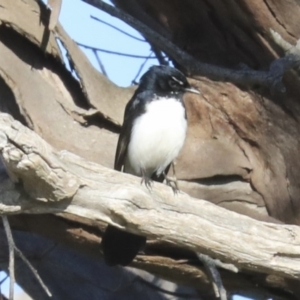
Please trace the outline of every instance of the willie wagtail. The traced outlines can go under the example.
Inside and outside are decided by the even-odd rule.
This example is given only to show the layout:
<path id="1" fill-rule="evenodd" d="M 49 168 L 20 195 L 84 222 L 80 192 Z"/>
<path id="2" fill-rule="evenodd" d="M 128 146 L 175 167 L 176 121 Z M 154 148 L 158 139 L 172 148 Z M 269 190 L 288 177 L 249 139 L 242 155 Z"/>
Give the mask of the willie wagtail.
<path id="1" fill-rule="evenodd" d="M 119 138 L 116 152 L 114 168 L 116 170 L 142 177 L 142 180 L 149 189 L 151 186 L 151 179 L 162 182 L 166 177 L 166 173 L 171 163 L 178 155 L 185 141 L 187 126 L 186 113 L 182 95 L 186 92 L 200 93 L 199 91 L 191 87 L 186 78 L 180 71 L 174 68 L 166 66 L 153 66 L 140 78 L 140 84 L 133 96 L 126 106 L 124 117 L 124 121 Z M 102 246 L 105 262 L 110 265 L 128 265 L 134 258 L 140 249 L 145 245 L 146 241 L 145 237 L 123 231 L 109 224 L 102 238 Z"/>

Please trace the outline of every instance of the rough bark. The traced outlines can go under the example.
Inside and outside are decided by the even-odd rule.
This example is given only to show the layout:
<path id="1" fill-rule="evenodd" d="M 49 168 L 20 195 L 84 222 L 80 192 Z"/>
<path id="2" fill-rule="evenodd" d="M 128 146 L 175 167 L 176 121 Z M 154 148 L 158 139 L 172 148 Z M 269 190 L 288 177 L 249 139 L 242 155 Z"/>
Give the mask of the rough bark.
<path id="1" fill-rule="evenodd" d="M 141 185 L 139 178 L 118 172 L 87 161 L 67 151 L 57 152 L 36 134 L 12 119 L 9 115 L 0 114 L 0 149 L 4 165 L 15 185 L 10 179 L 2 180 L 0 214 L 39 214 L 63 212 L 86 219 L 95 224 L 102 222 L 112 224 L 128 231 L 144 235 L 158 241 L 162 240 L 169 243 L 194 252 L 206 253 L 212 256 L 234 264 L 242 272 L 254 271 L 284 278 L 300 279 L 299 257 L 300 231 L 297 226 L 272 224 L 260 222 L 198 199 L 194 199 L 183 193 L 175 196 L 170 188 L 162 184 L 154 184 L 152 191 Z M 141 265 L 137 258 L 137 266 L 143 267 L 143 259 Z M 159 273 L 168 273 L 164 267 Z M 183 282 L 180 274 L 176 281 Z"/>
<path id="2" fill-rule="evenodd" d="M 14 187 L 11 192 L 6 189 L 6 196 L 2 197 L 1 214 L 38 213 L 48 213 L 65 212 L 89 219 L 108 223 L 129 231 L 172 243 L 196 252 L 207 252 L 213 256 L 233 263 L 240 269 L 263 271 L 297 279 L 300 278 L 300 264 L 297 260 L 300 249 L 300 229 L 296 226 L 273 225 L 269 223 L 257 222 L 249 218 L 214 205 L 202 200 L 191 198 L 184 193 L 174 195 L 172 189 L 162 184 L 154 184 L 151 192 L 144 186 L 140 184 L 140 178 L 111 170 L 96 164 L 91 163 L 65 151 L 56 152 L 35 134 L 18 122 L 13 121 L 8 115 L 0 115 L 0 150 L 4 164 L 11 178 L 15 180 L 34 201 L 16 195 Z"/>

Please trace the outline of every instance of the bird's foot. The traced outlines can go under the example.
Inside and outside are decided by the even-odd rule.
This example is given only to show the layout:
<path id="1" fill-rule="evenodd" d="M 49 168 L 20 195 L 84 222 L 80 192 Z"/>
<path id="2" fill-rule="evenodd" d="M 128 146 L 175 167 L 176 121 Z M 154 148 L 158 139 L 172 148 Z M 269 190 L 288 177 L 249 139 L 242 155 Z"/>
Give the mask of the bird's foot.
<path id="1" fill-rule="evenodd" d="M 145 185 L 149 191 L 150 190 L 152 189 L 152 182 L 151 178 L 150 178 L 144 174 L 146 173 L 142 171 L 142 175 L 141 184 L 145 183 Z"/>
<path id="2" fill-rule="evenodd" d="M 141 184 L 145 183 L 145 185 L 149 191 L 150 190 L 152 189 L 152 181 L 151 179 L 146 177 L 142 177 Z"/>
<path id="3" fill-rule="evenodd" d="M 176 194 L 180 191 L 178 187 L 177 180 L 177 178 L 175 177 L 169 177 L 164 173 L 163 172 L 164 176 L 165 180 L 166 180 L 166 184 L 171 187 L 174 193 L 175 194 Z"/>

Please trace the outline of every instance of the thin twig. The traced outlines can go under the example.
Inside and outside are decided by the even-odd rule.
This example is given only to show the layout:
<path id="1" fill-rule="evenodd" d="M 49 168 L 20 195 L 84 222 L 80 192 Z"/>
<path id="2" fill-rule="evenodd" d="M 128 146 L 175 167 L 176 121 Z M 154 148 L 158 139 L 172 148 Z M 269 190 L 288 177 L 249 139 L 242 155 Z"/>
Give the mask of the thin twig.
<path id="1" fill-rule="evenodd" d="M 204 76 L 214 80 L 223 81 L 227 81 L 246 86 L 258 84 L 268 87 L 273 92 L 284 92 L 285 88 L 282 82 L 282 77 L 285 72 L 299 64 L 299 57 L 294 55 L 287 55 L 286 57 L 275 60 L 271 65 L 269 71 L 243 70 L 234 70 L 211 65 L 206 63 L 201 63 L 191 55 L 178 47 L 165 37 L 154 31 L 138 20 L 121 10 L 100 0 L 81 0 L 83 1 L 122 20 L 137 30 L 152 44 L 160 49 L 184 68 L 189 75 L 195 78 L 199 76 Z"/>
<path id="2" fill-rule="evenodd" d="M 145 36 L 149 42 L 165 52 L 171 53 L 174 59 L 178 60 L 179 63 L 183 60 L 186 61 L 190 61 L 190 59 L 194 59 L 191 56 L 183 51 L 175 45 L 172 42 L 156 32 L 149 28 L 144 24 L 130 15 L 119 9 L 100 0 L 81 0 L 101 10 L 106 12 L 111 15 L 118 18 L 134 28 Z M 179 60 L 176 58 L 180 58 L 181 57 Z"/>
<path id="3" fill-rule="evenodd" d="M 124 53 L 108 50 L 100 48 L 94 47 L 77 42 L 76 42 L 78 46 L 80 46 L 84 48 L 93 50 L 110 54 L 118 55 L 123 56 L 135 58 L 146 59 L 147 57 L 148 56 L 137 55 Z M 156 57 L 154 56 L 150 57 L 148 58 L 150 59 L 156 59 Z"/>
<path id="4" fill-rule="evenodd" d="M 98 51 L 97 51 L 94 49 L 92 49 L 93 52 L 98 63 L 100 69 L 103 75 L 105 75 L 108 79 L 108 76 L 104 66 L 99 56 Z"/>
<path id="5" fill-rule="evenodd" d="M 15 244 L 7 217 L 7 216 L 3 215 L 2 218 L 3 223 L 8 242 L 9 248 L 9 265 L 10 287 L 10 291 L 9 300 L 13 300 L 13 293 L 15 280 L 14 267 L 14 255 L 15 251 L 16 253 L 25 263 L 29 268 L 49 297 L 53 297 L 51 293 L 40 277 L 37 271 L 28 260 L 21 251 L 22 250 L 19 250 Z"/>
<path id="6" fill-rule="evenodd" d="M 5 275 L 7 276 L 3 278 L 0 282 L 0 288 L 1 286 L 9 277 L 9 275 Z"/>
<path id="7" fill-rule="evenodd" d="M 196 254 L 198 258 L 204 265 L 209 274 L 208 274 L 211 278 L 213 286 L 214 291 L 217 298 L 220 298 L 220 300 L 227 300 L 227 293 L 225 289 L 219 272 L 216 267 L 216 263 L 215 260 L 208 256 L 203 254 L 197 253 Z"/>
<path id="8" fill-rule="evenodd" d="M 48 288 L 47 287 L 42 280 L 37 271 L 28 260 L 20 250 L 14 244 L 14 248 L 17 255 L 22 259 L 32 272 L 38 281 L 49 297 L 52 297 L 52 295 Z"/>
<path id="9" fill-rule="evenodd" d="M 8 243 L 9 253 L 9 271 L 10 281 L 9 296 L 9 300 L 13 300 L 14 298 L 14 290 L 15 276 L 14 261 L 15 263 L 14 250 L 14 243 L 10 227 L 7 216 L 3 214 L 2 219 L 2 220 L 4 228 Z"/>
<path id="10" fill-rule="evenodd" d="M 1 287 L 1 286 L 9 277 L 7 274 L 0 282 L 0 289 Z M 1 289 L 0 291 L 1 293 Z"/>
<path id="11" fill-rule="evenodd" d="M 214 263 L 215 266 L 232 272 L 237 273 L 238 273 L 238 269 L 235 265 L 227 263 L 223 263 L 223 262 L 217 259 L 212 259 Z"/>
<path id="12" fill-rule="evenodd" d="M 1 287 L 4 282 L 9 278 L 9 275 L 6 275 L 0 282 L 0 300 L 9 300 L 2 294 L 2 290 Z"/>
<path id="13" fill-rule="evenodd" d="M 117 27 L 96 17 L 91 15 L 90 16 L 91 18 L 110 27 L 124 34 L 125 35 L 130 37 L 134 39 L 142 42 L 146 42 L 146 40 L 139 38 L 128 33 L 121 29 L 120 29 Z"/>
<path id="14" fill-rule="evenodd" d="M 132 84 L 137 84 L 136 81 L 139 76 L 141 73 L 145 65 L 148 61 L 151 56 L 151 55 L 153 52 L 151 51 L 149 55 L 141 65 L 136 75 L 132 81 Z"/>
<path id="15" fill-rule="evenodd" d="M 165 58 L 162 53 L 162 51 L 160 51 L 157 47 L 153 46 L 152 49 L 160 65 L 164 65 L 168 66 L 169 64 L 167 60 Z"/>

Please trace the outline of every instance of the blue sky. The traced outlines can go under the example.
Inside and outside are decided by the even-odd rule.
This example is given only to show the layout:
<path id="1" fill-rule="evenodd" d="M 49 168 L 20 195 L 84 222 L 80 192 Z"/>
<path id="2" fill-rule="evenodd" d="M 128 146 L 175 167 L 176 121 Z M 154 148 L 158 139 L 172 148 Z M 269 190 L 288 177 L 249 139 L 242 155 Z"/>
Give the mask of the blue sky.
<path id="1" fill-rule="evenodd" d="M 139 38 L 144 39 L 140 34 L 125 23 L 116 18 L 112 17 L 106 13 L 96 9 L 80 0 L 63 0 L 62 10 L 60 16 L 60 21 L 71 37 L 77 42 L 99 48 L 131 54 L 144 56 L 148 57 L 151 51 L 150 47 L 148 43 L 136 40 L 125 35 L 106 25 L 93 20 L 90 16 L 94 16 L 115 26 Z M 135 58 L 124 57 L 111 54 L 102 53 L 98 53 L 105 67 L 109 78 L 117 84 L 121 86 L 129 86 L 132 80 L 135 76 L 144 60 Z M 82 48 L 93 64 L 99 69 L 96 59 L 91 50 L 87 50 Z M 157 59 L 150 59 L 144 67 L 144 71 L 152 65 L 157 63 Z M 109 1 L 104 1 L 109 3 Z"/>
<path id="2" fill-rule="evenodd" d="M 94 16 L 119 28 L 136 37 L 143 38 L 139 33 L 123 22 L 101 11 L 96 9 L 80 0 L 63 0 L 62 9 L 60 15 L 60 22 L 71 37 L 77 42 L 94 47 L 131 54 L 144 56 L 148 57 L 151 51 L 149 44 L 145 42 L 138 41 L 127 36 L 106 25 L 93 20 L 90 16 Z M 136 75 L 141 65 L 146 59 L 141 59 L 125 57 L 103 53 L 98 53 L 110 79 L 120 86 L 129 86 Z M 86 54 L 94 66 L 99 70 L 99 67 L 96 58 L 91 50 L 82 49 Z M 157 59 L 150 59 L 145 65 L 141 74 L 153 64 L 158 64 Z M 7 296 L 9 280 L 6 280 L 1 287 L 3 293 Z M 236 296 L 234 300 L 246 300 L 248 299 Z M 6 275 L 0 271 L 0 279 Z M 16 293 L 20 292 L 20 288 L 16 286 Z M 104 2 L 110 3 L 109 0 Z"/>

